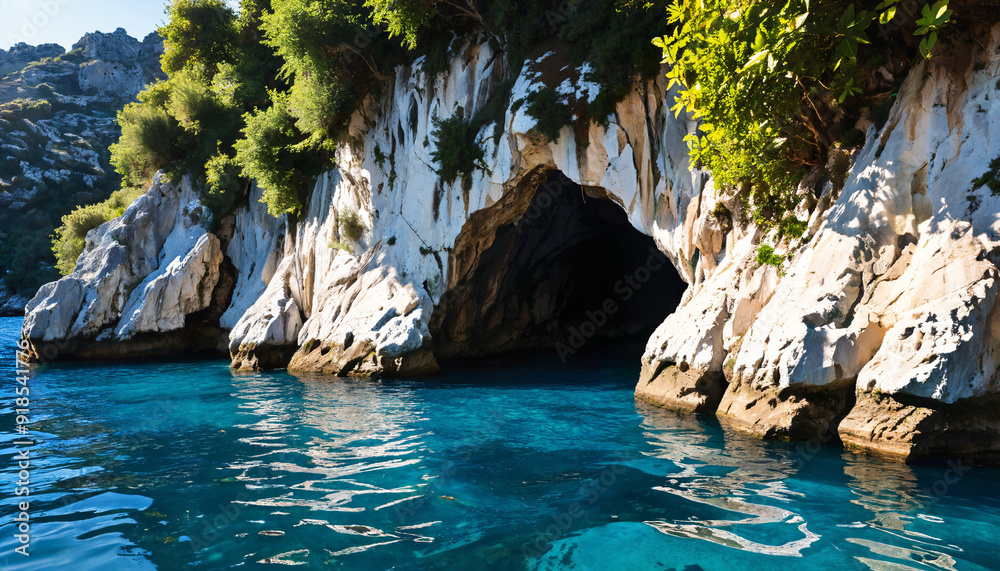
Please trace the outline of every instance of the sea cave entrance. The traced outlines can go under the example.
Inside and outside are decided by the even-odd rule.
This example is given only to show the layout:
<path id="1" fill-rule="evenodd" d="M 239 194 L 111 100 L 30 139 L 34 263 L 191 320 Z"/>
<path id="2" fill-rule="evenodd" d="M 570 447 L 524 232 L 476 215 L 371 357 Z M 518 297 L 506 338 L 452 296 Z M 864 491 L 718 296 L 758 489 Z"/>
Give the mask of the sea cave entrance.
<path id="1" fill-rule="evenodd" d="M 498 203 L 468 222 L 452 254 L 450 288 L 443 295 L 430 325 L 437 359 L 443 361 L 520 351 L 554 349 L 565 361 L 616 340 L 641 338 L 641 343 L 678 305 L 686 285 L 667 258 L 657 249 L 652 238 L 634 229 L 622 207 L 608 198 L 602 189 L 580 187 L 555 169 L 538 173 L 529 191 L 511 191 L 508 204 Z"/>

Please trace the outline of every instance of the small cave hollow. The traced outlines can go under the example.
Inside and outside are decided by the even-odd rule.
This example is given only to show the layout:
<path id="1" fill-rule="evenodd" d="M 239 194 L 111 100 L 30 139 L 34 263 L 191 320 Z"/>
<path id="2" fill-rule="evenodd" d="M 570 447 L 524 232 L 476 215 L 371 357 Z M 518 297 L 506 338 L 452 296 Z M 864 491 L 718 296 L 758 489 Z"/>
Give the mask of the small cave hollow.
<path id="1" fill-rule="evenodd" d="M 478 250 L 478 259 L 463 275 L 451 280 L 430 322 L 436 358 L 443 361 L 531 350 L 554 348 L 562 355 L 588 351 L 610 341 L 641 338 L 643 343 L 657 326 L 676 309 L 687 286 L 668 259 L 656 247 L 653 239 L 632 227 L 622 206 L 607 197 L 603 189 L 578 185 L 556 170 L 549 170 L 535 190 L 522 214 L 497 227 L 489 244 Z M 494 208 L 510 208 L 499 203 Z"/>

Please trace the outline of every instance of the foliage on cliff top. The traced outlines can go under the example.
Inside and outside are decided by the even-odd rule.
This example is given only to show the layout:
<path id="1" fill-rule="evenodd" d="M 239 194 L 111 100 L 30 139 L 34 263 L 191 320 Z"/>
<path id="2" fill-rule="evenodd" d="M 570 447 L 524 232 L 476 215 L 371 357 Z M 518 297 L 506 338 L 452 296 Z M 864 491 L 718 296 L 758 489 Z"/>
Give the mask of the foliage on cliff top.
<path id="1" fill-rule="evenodd" d="M 880 85 L 874 69 L 893 60 L 900 77 L 908 62 L 898 60 L 931 55 L 938 32 L 953 16 L 946 0 L 939 0 L 911 14 L 909 5 L 890 0 L 853 3 L 846 0 L 787 0 L 777 3 L 753 0 L 736 4 L 722 0 L 674 0 L 668 11 L 673 32 L 654 41 L 671 67 L 667 78 L 680 89 L 674 110 L 691 112 L 700 122 L 699 132 L 688 137 L 692 162 L 710 170 L 717 184 L 742 194 L 751 204 L 756 222 L 771 225 L 797 202 L 796 184 L 807 169 L 824 163 L 832 144 L 847 137 L 852 125 L 879 92 L 890 93 L 894 85 Z M 905 36 L 911 34 L 921 38 L 915 50 Z"/>
<path id="2" fill-rule="evenodd" d="M 342 136 L 351 113 L 379 76 L 377 65 L 393 64 L 387 39 L 367 28 L 361 3 L 335 0 L 242 0 L 239 15 L 223 0 L 175 0 L 168 5 L 169 21 L 160 31 L 167 47 L 161 63 L 169 78 L 146 89 L 137 102 L 118 114 L 124 135 L 112 151 L 115 168 L 132 184 L 144 184 L 160 168 L 175 177 L 189 173 L 203 191 L 203 198 L 222 214 L 240 201 L 245 184 L 241 179 L 256 178 L 265 191 L 264 197 L 273 215 L 297 211 L 301 206 L 298 194 L 318 171 L 314 165 L 330 155 L 334 141 Z"/>
<path id="3" fill-rule="evenodd" d="M 653 76 L 658 68 L 656 49 L 641 39 L 667 31 L 662 15 L 667 0 L 640 2 L 636 0 L 500 0 L 488 3 L 465 0 L 242 0 L 238 15 L 224 0 L 173 0 L 168 6 L 169 21 L 160 31 L 167 47 L 161 63 L 169 78 L 147 89 L 136 103 L 118 115 L 124 134 L 113 150 L 116 169 L 132 184 L 144 184 L 161 167 L 172 175 L 190 174 L 220 209 L 237 202 L 245 185 L 238 178 L 258 178 L 272 213 L 296 212 L 302 206 L 300 198 L 318 162 L 331 161 L 336 144 L 346 139 L 347 124 L 364 97 L 376 91 L 397 66 L 443 46 L 441 38 L 484 32 L 507 53 L 511 75 L 516 75 L 526 54 L 541 42 L 557 39 L 569 48 L 575 62 L 591 61 L 593 70 L 588 80 L 600 83 L 603 89 L 592 107 L 598 115 L 610 113 L 637 75 Z M 489 112 L 472 117 L 469 129 L 477 131 L 502 116 L 491 103 Z M 265 134 L 266 140 L 250 140 Z"/>

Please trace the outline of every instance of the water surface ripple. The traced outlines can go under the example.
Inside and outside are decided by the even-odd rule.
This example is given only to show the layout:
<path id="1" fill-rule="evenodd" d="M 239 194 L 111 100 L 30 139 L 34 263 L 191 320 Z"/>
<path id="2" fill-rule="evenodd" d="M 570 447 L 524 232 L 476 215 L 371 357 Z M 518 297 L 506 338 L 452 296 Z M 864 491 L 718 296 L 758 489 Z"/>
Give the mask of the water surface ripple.
<path id="1" fill-rule="evenodd" d="M 32 436 L 39 441 L 32 456 L 30 558 L 14 553 L 17 469 L 13 360 L 20 319 L 0 319 L 3 389 L 0 399 L 0 565 L 4 570 L 277 569 L 280 564 L 320 569 L 595 569 L 789 569 L 955 570 L 1000 568 L 995 545 L 1000 536 L 1000 471 L 968 465 L 908 466 L 806 444 L 765 442 L 741 435 L 713 418 L 676 414 L 635 403 L 632 394 L 637 360 L 599 354 L 567 367 L 552 356 L 484 361 L 476 369 L 459 368 L 431 381 L 342 380 L 284 374 L 231 374 L 225 362 L 48 365 L 37 368 L 30 379 Z"/>

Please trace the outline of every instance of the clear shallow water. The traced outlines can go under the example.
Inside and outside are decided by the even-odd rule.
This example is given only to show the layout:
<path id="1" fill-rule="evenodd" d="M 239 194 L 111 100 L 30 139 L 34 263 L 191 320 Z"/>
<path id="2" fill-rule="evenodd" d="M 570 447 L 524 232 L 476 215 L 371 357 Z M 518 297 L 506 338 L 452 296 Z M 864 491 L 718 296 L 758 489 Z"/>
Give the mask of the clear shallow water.
<path id="1" fill-rule="evenodd" d="M 821 449 L 745 438 L 710 418 L 697 418 L 636 405 L 631 394 L 638 369 L 634 360 L 598 358 L 568 368 L 544 356 L 506 365 L 494 360 L 429 381 L 347 381 L 276 374 L 232 375 L 225 362 L 63 365 L 40 367 L 31 378 L 33 435 L 41 441 L 33 453 L 30 558 L 15 554 L 13 362 L 19 319 L 0 319 L 2 394 L 0 398 L 0 566 L 4 569 L 275 569 L 284 564 L 320 569 L 705 569 L 1000 569 L 1000 471 L 959 467 L 960 478 L 946 466 L 912 467 L 849 454 L 831 446 Z"/>

